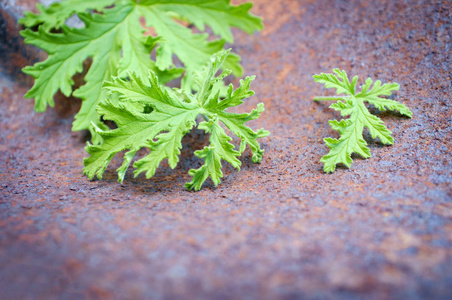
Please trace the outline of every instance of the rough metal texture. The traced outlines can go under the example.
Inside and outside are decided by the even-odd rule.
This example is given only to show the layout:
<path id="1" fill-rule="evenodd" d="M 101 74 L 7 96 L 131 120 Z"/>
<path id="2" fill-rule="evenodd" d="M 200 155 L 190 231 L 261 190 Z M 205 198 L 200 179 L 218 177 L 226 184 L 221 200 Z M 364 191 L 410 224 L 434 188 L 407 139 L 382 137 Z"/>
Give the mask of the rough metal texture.
<path id="1" fill-rule="evenodd" d="M 239 109 L 248 111 L 262 100 L 267 109 L 262 118 L 254 122 L 253 128 L 264 127 L 273 133 L 262 141 L 266 152 L 261 165 L 252 164 L 249 151 L 242 159 L 243 167 L 239 173 L 226 166 L 223 183 L 216 189 L 210 181 L 200 192 L 187 192 L 182 185 L 189 180 L 188 169 L 200 165 L 191 152 L 203 146 L 203 135 L 196 132 L 186 138 L 180 165 L 173 171 L 165 164 L 152 179 L 133 178 L 130 171 L 124 184 L 117 184 L 114 171 L 120 161 L 109 167 L 102 181 L 90 181 L 81 174 L 85 140 L 84 134 L 71 132 L 72 118 L 61 109 L 34 114 L 32 101 L 22 99 L 28 87 L 21 77 L 3 76 L 0 82 L 0 299 L 59 299 L 219 298 L 362 298 L 452 298 L 452 240 L 451 111 L 452 77 L 451 1 L 414 0 L 410 1 L 307 1 L 255 1 L 254 13 L 264 17 L 266 30 L 251 37 L 237 31 L 235 49 L 242 57 L 247 74 L 257 74 L 253 88 L 258 93 Z M 394 133 L 395 145 L 383 146 L 366 135 L 373 157 L 366 160 L 356 158 L 351 169 L 340 168 L 333 174 L 324 174 L 318 159 L 328 151 L 321 138 L 338 135 L 328 125 L 327 120 L 340 117 L 324 103 L 313 103 L 312 97 L 330 94 L 312 80 L 312 74 L 330 71 L 336 66 L 351 74 L 400 83 L 401 87 L 395 98 L 413 109 L 413 120 L 394 113 L 377 113 Z M 69 100 L 59 99 L 60 109 Z M 9 65 L 15 61 L 1 61 Z"/>

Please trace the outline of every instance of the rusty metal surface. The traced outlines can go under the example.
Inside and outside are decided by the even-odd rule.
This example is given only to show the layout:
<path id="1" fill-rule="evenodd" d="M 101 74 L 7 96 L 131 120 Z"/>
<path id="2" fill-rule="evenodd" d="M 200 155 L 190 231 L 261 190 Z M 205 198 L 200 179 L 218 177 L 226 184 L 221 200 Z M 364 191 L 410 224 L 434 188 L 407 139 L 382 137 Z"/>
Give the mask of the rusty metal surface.
<path id="1" fill-rule="evenodd" d="M 196 132 L 186 138 L 180 165 L 173 171 L 165 164 L 150 181 L 142 177 L 133 180 L 130 170 L 123 185 L 117 183 L 114 171 L 121 161 L 117 160 L 107 170 L 103 180 L 90 182 L 81 172 L 86 138 L 83 133 L 71 133 L 72 116 L 53 109 L 41 114 L 34 114 L 32 101 L 22 99 L 28 84 L 21 77 L 2 74 L 0 84 L 0 299 L 141 299 L 191 298 L 242 299 L 343 298 L 444 299 L 452 297 L 452 240 L 451 111 L 452 79 L 451 1 L 357 1 L 282 1 L 256 0 L 253 11 L 265 19 L 265 31 L 250 37 L 237 31 L 235 49 L 242 57 L 247 74 L 258 75 L 253 87 L 257 94 L 240 109 L 249 110 L 262 100 L 267 109 L 260 120 L 254 121 L 254 128 L 264 127 L 273 133 L 262 142 L 266 152 L 261 165 L 252 164 L 249 151 L 242 159 L 243 167 L 239 173 L 226 166 L 223 183 L 216 189 L 210 181 L 200 192 L 187 192 L 183 187 L 189 169 L 200 164 L 192 152 L 202 146 L 203 135 Z M 313 74 L 330 71 L 336 66 L 351 74 L 400 83 L 401 89 L 395 96 L 413 110 L 414 118 L 408 119 L 393 113 L 379 113 L 395 138 L 394 146 L 383 146 L 366 135 L 373 157 L 366 160 L 357 158 L 350 169 L 339 168 L 334 174 L 324 174 L 319 159 L 328 152 L 321 138 L 338 134 L 328 126 L 327 120 L 340 117 L 324 103 L 313 103 L 312 97 L 329 94 L 311 79 Z M 59 99 L 59 106 L 65 108 L 67 100 Z M 10 65 L 16 62 L 3 60 L 2 64 Z"/>

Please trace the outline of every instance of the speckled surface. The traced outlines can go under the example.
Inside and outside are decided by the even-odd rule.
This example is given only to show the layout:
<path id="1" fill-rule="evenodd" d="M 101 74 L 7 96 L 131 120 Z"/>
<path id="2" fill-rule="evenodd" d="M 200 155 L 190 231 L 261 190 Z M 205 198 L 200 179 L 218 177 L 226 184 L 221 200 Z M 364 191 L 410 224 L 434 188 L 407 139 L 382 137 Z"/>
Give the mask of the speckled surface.
<path id="1" fill-rule="evenodd" d="M 210 180 L 200 192 L 187 192 L 182 185 L 189 180 L 188 170 L 199 165 L 192 152 L 205 143 L 202 133 L 194 132 L 186 138 L 180 165 L 173 171 L 165 164 L 152 179 L 133 178 L 130 170 L 123 185 L 117 183 L 114 171 L 120 160 L 108 168 L 102 181 L 90 181 L 81 174 L 86 134 L 71 132 L 73 101 L 59 97 L 57 107 L 40 114 L 33 113 L 33 101 L 22 99 L 31 82 L 13 71 L 24 62 L 2 59 L 3 73 L 0 82 L 0 292 L 2 299 L 163 299 L 178 298 L 201 299 L 289 299 L 297 298 L 389 299 L 447 299 L 452 297 L 452 177 L 451 173 L 452 101 L 451 1 L 382 1 L 377 5 L 370 1 L 278 1 L 258 0 L 252 11 L 265 19 L 265 30 L 251 37 L 236 30 L 234 50 L 241 55 L 247 74 L 258 75 L 253 87 L 257 93 L 239 109 L 247 111 L 264 101 L 267 111 L 252 126 L 271 130 L 272 136 L 261 140 L 266 153 L 261 165 L 252 164 L 249 150 L 242 159 L 242 169 L 239 173 L 225 166 L 225 179 L 216 189 Z M 373 157 L 368 160 L 356 158 L 350 169 L 340 168 L 333 174 L 324 174 L 319 159 L 329 151 L 321 139 L 328 136 L 339 137 L 328 125 L 328 120 L 340 117 L 324 103 L 313 103 L 313 96 L 331 94 L 311 79 L 313 74 L 330 71 L 336 66 L 350 74 L 399 83 L 402 89 L 394 97 L 411 108 L 415 116 L 411 120 L 394 113 L 377 113 L 393 133 L 395 145 L 385 147 L 365 134 Z M 15 1 L 24 8 L 35 1 Z M 6 33 L 15 36 L 10 23 Z M 30 61 L 40 54 L 31 52 Z"/>

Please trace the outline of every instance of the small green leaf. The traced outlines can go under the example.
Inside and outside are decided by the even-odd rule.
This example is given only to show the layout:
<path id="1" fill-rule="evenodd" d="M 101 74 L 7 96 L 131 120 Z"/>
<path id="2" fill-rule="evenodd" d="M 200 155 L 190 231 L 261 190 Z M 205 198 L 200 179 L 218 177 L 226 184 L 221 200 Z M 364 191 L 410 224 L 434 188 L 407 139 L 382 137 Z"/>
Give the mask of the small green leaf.
<path id="1" fill-rule="evenodd" d="M 329 153 L 323 157 L 320 161 L 324 163 L 324 171 L 328 173 L 334 172 L 337 164 L 341 163 L 350 168 L 352 161 L 351 154 L 356 153 L 365 158 L 369 158 L 371 155 L 363 136 L 364 127 L 368 128 L 372 138 L 379 138 L 381 143 L 391 145 L 394 141 L 390 131 L 386 127 L 381 119 L 371 114 L 365 106 L 364 101 L 368 102 L 383 112 L 386 109 L 395 110 L 411 118 L 413 113 L 403 104 L 386 98 L 381 98 L 381 96 L 390 96 L 392 92 L 399 89 L 398 83 L 390 83 L 382 85 L 380 81 L 375 81 L 371 90 L 370 88 L 373 82 L 370 78 L 367 79 L 360 93 L 356 93 L 357 75 L 350 82 L 345 71 L 334 69 L 334 74 L 326 74 L 314 75 L 315 81 L 324 84 L 326 88 L 335 88 L 338 94 L 346 94 L 347 96 L 339 97 L 343 100 L 333 104 L 329 107 L 340 112 L 342 117 L 350 115 L 350 118 L 339 122 L 335 120 L 330 121 L 331 127 L 339 132 L 341 136 L 339 140 L 330 138 L 323 139 L 330 149 Z M 316 100 L 332 100 L 335 98 L 329 97 L 324 98 L 316 98 Z"/>

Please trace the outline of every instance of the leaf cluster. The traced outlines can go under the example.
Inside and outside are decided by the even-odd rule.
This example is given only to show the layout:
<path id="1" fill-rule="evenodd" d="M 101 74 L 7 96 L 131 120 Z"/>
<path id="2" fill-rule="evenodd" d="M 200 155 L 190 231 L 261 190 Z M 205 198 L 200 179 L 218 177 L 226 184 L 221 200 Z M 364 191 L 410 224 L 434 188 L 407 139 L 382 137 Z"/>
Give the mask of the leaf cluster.
<path id="1" fill-rule="evenodd" d="M 237 27 L 249 33 L 262 29 L 262 20 L 250 14 L 251 2 L 236 6 L 229 5 L 229 0 L 99 0 L 92 1 L 79 0 L 65 0 L 52 4 L 48 7 L 38 4 L 38 14 L 27 12 L 19 22 L 29 28 L 21 32 L 26 43 L 34 45 L 48 52 L 48 59 L 27 67 L 22 70 L 36 79 L 34 85 L 24 97 L 35 99 L 35 110 L 39 112 L 45 111 L 48 105 L 54 106 L 53 96 L 59 89 L 66 96 L 72 95 L 82 99 L 82 106 L 74 121 L 73 131 L 88 129 L 92 121 L 99 127 L 105 128 L 95 107 L 106 98 L 106 91 L 102 89 L 103 83 L 115 76 L 125 78 L 129 72 L 134 72 L 142 77 L 147 77 L 149 70 L 153 71 L 163 84 L 184 74 L 181 87 L 190 91 L 194 84 L 194 73 L 206 66 L 211 56 L 224 48 L 225 42 L 234 42 L 230 27 Z M 86 84 L 73 91 L 73 76 L 83 70 L 82 64 L 88 58 L 92 58 L 92 64 L 84 79 Z M 242 76 L 243 72 L 238 54 L 230 54 L 225 62 L 224 67 L 233 71 L 234 76 Z M 193 23 L 202 32 L 209 26 L 220 39 L 210 40 L 207 33 L 195 33 L 181 23 Z M 65 25 L 66 20 L 75 14 L 83 21 L 84 27 L 76 28 Z M 147 27 L 152 27 L 156 36 L 147 36 L 139 18 L 144 18 Z M 176 68 L 173 57 L 177 57 L 184 68 Z M 152 61 L 150 53 L 156 49 L 156 59 Z M 37 26 L 39 31 L 34 31 L 30 28 Z"/>
<path id="2" fill-rule="evenodd" d="M 121 183 L 138 150 L 145 148 L 149 153 L 133 163 L 135 177 L 144 172 L 147 178 L 152 177 L 163 160 L 167 159 L 172 169 L 178 165 L 183 136 L 196 127 L 209 134 L 209 145 L 193 153 L 204 161 L 201 167 L 188 171 L 193 179 L 185 185 L 189 190 L 199 190 L 209 176 L 216 186 L 222 178 L 222 160 L 240 170 L 241 163 L 238 158 L 249 145 L 253 154 L 253 162 L 261 162 L 263 152 L 257 140 L 270 134 L 265 129 L 254 131 L 245 124 L 259 117 L 264 110 L 262 102 L 249 113 L 240 114 L 229 112 L 229 108 L 237 106 L 255 93 L 249 88 L 254 77 L 244 78 L 237 89 L 224 86 L 223 80 L 227 75 L 243 76 L 243 70 L 239 56 L 223 49 L 226 42 L 233 43 L 231 28 L 236 27 L 250 33 L 263 28 L 261 19 L 250 14 L 251 3 L 234 6 L 227 0 L 64 0 L 45 7 L 38 3 L 38 15 L 28 12 L 19 22 L 29 28 L 21 32 L 27 43 L 40 47 L 48 53 L 48 59 L 22 70 L 35 78 L 35 83 L 24 97 L 35 99 L 35 111 L 45 111 L 48 105 L 54 106 L 53 96 L 59 90 L 66 96 L 73 95 L 82 99 L 82 106 L 73 123 L 73 130 L 90 129 L 94 138 L 85 149 L 91 155 L 84 160 L 84 172 L 90 179 L 101 178 L 114 156 L 125 150 L 123 165 L 117 169 L 118 179 Z M 371 114 L 364 103 L 369 103 L 381 111 L 394 110 L 410 118 L 413 114 L 404 104 L 385 98 L 400 88 L 397 83 L 382 83 L 368 78 L 360 91 L 356 88 L 358 80 L 357 75 L 350 81 L 345 71 L 334 69 L 334 73 L 314 75 L 315 81 L 324 84 L 326 88 L 335 88 L 340 96 L 315 98 L 315 100 L 339 100 L 330 106 L 349 119 L 329 121 L 331 127 L 340 133 L 340 139 L 328 138 L 323 139 L 331 151 L 321 159 L 326 173 L 334 172 L 338 163 L 351 167 L 353 152 L 365 158 L 370 157 L 370 151 L 363 137 L 364 128 L 368 128 L 372 138 L 379 138 L 383 144 L 393 144 L 392 134 L 379 117 Z M 83 70 L 82 64 L 89 57 L 93 63 L 84 78 L 86 83 L 74 90 L 72 77 Z M 84 24 L 82 28 L 68 27 L 65 22 L 76 13 Z M 168 89 L 164 84 L 183 75 L 180 89 Z M 232 139 L 226 132 L 225 127 L 242 141 L 238 149 L 231 143 Z M 116 123 L 117 128 L 109 129 L 100 118 Z M 220 39 L 210 39 L 205 26 L 210 28 Z M 147 28 L 152 28 L 153 35 L 146 34 L 142 21 Z M 195 33 L 190 27 L 182 24 L 192 24 L 200 33 Z M 178 60 L 183 68 L 177 68 L 174 57 Z M 155 49 L 155 60 L 150 56 Z M 205 121 L 196 122 L 201 116 Z"/>

